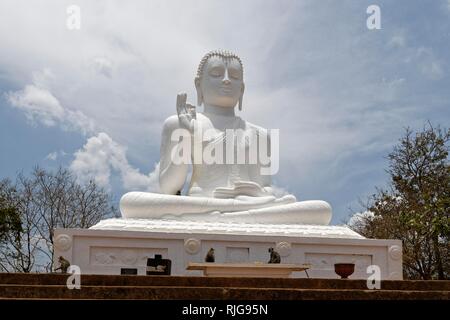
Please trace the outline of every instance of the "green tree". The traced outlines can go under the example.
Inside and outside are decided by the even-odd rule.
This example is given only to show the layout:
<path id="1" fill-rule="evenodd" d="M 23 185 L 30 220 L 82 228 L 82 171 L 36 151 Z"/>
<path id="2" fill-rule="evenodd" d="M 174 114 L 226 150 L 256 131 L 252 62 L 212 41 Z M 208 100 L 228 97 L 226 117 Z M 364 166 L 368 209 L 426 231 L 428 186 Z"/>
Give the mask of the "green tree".
<path id="1" fill-rule="evenodd" d="M 9 179 L 5 179 L 0 181 L 0 264 L 0 271 L 11 271 L 30 272 L 34 262 L 32 253 L 34 248 L 30 245 L 24 245 L 24 235 L 31 235 L 31 230 L 27 228 L 27 223 L 30 219 L 25 219 L 21 214 L 18 198 L 18 192 Z"/>
<path id="2" fill-rule="evenodd" d="M 22 232 L 20 216 L 18 211 L 14 206 L 13 208 L 9 202 L 4 198 L 2 190 L 9 187 L 9 180 L 0 181 L 0 242 L 5 241 L 6 235 L 12 232 Z"/>
<path id="3" fill-rule="evenodd" d="M 429 122 L 421 132 L 415 133 L 408 128 L 398 144 L 388 156 L 389 164 L 388 173 L 390 177 L 389 187 L 385 189 L 377 189 L 377 193 L 371 196 L 364 207 L 371 214 L 365 215 L 351 227 L 356 231 L 369 238 L 394 238 L 403 240 L 403 257 L 405 277 L 415 279 L 448 279 L 450 275 L 449 247 L 450 225 L 450 177 L 449 150 L 450 130 L 444 130 L 439 127 L 434 128 Z"/>

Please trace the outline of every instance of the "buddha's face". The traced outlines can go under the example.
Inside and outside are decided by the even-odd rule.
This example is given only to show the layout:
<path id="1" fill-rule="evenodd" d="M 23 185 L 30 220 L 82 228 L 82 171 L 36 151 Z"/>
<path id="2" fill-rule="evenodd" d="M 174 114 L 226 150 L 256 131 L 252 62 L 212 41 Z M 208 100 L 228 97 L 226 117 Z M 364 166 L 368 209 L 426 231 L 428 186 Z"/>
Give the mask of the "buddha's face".
<path id="1" fill-rule="evenodd" d="M 237 59 L 231 58 L 223 58 L 219 56 L 214 56 L 209 58 L 204 67 L 202 75 L 200 78 L 196 78 L 195 84 L 197 89 L 203 98 L 205 104 L 224 107 L 235 107 L 240 98 L 243 94 L 244 89 L 243 76 L 243 71 L 241 65 Z"/>

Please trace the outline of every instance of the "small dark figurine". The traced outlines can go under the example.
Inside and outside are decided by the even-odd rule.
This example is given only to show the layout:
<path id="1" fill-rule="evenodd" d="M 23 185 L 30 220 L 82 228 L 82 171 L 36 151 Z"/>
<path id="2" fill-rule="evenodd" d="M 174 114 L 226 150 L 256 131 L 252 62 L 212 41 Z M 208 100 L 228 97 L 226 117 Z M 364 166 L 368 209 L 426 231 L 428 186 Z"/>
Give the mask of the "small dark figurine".
<path id="1" fill-rule="evenodd" d="M 60 265 L 59 267 L 55 269 L 55 271 L 60 270 L 61 270 L 61 273 L 67 273 L 67 271 L 70 266 L 70 262 L 63 257 L 61 255 L 58 260 L 58 261 Z"/>
<path id="2" fill-rule="evenodd" d="M 281 261 L 281 259 L 279 253 L 274 250 L 273 248 L 269 248 L 268 250 L 270 253 L 270 259 L 268 263 L 280 263 Z"/>
<path id="3" fill-rule="evenodd" d="M 214 249 L 212 248 L 211 247 L 207 254 L 205 258 L 205 262 L 215 262 Z"/>

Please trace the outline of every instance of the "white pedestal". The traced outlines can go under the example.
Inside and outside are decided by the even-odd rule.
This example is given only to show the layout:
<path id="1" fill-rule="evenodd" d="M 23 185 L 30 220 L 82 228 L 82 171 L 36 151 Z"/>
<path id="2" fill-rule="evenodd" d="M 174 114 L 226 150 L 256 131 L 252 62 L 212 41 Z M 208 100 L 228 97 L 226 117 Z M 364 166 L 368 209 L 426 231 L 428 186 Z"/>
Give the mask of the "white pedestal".
<path id="1" fill-rule="evenodd" d="M 288 264 L 311 264 L 308 274 L 312 278 L 340 278 L 334 271 L 334 263 L 355 263 L 355 273 L 349 279 L 367 279 L 366 269 L 370 265 L 379 265 L 382 279 L 402 280 L 402 245 L 400 240 L 389 240 L 367 239 L 345 227 L 337 226 L 245 224 L 227 223 L 203 223 L 186 221 L 123 219 L 110 219 L 102 221 L 90 229 L 55 229 L 55 261 L 61 256 L 80 267 L 82 274 L 120 274 L 122 268 L 137 268 L 138 274 L 145 275 L 147 260 L 157 254 L 172 261 L 172 275 L 183 275 L 202 276 L 202 271 L 185 270 L 189 263 L 194 262 L 201 263 L 210 248 L 215 248 L 216 263 L 242 263 L 267 262 L 269 258 L 268 248 L 272 247 L 280 253 L 282 262 Z M 292 277 L 306 277 L 305 272 L 293 272 Z"/>

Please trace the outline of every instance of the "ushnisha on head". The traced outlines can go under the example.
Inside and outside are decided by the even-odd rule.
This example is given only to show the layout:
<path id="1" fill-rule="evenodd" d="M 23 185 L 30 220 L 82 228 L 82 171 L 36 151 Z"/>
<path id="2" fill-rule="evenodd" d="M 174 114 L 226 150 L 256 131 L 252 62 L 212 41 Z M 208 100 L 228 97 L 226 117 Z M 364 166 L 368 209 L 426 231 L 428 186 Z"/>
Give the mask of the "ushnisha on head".
<path id="1" fill-rule="evenodd" d="M 198 105 L 204 104 L 209 105 L 223 107 L 234 108 L 239 101 L 239 110 L 242 110 L 242 103 L 244 90 L 243 73 L 243 65 L 241 59 L 235 54 L 228 51 L 217 50 L 207 53 L 200 62 L 195 80 L 195 84 L 197 92 Z"/>

